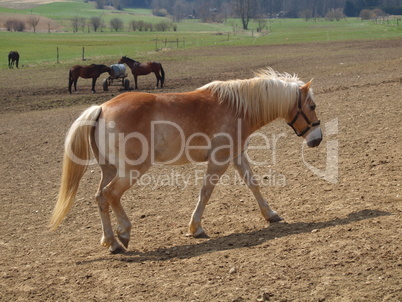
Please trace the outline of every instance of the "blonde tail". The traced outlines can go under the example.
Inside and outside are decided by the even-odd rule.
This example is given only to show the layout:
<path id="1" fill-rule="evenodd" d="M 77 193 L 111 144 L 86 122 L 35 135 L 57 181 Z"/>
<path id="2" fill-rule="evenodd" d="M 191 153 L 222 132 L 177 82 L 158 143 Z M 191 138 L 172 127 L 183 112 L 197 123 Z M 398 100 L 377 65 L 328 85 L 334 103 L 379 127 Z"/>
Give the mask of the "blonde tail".
<path id="1" fill-rule="evenodd" d="M 87 167 L 90 156 L 90 136 L 95 126 L 101 112 L 101 106 L 92 106 L 83 112 L 79 118 L 75 121 L 69 130 L 65 142 L 65 149 L 63 161 L 61 181 L 58 198 L 51 217 L 49 226 L 53 231 L 57 228 L 69 211 L 74 201 L 78 189 L 79 183 Z"/>

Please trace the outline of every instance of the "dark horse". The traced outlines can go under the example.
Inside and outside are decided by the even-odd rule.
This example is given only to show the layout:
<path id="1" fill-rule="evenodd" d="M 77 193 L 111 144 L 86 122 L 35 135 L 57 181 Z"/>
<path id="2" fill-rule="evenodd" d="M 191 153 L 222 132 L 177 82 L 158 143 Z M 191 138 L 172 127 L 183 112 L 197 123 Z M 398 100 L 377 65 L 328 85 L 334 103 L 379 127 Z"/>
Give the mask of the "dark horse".
<path id="1" fill-rule="evenodd" d="M 112 75 L 113 71 L 111 68 L 105 65 L 101 64 L 92 64 L 88 66 L 76 65 L 72 67 L 71 68 L 69 72 L 69 84 L 68 89 L 71 95 L 71 90 L 73 82 L 75 91 L 77 91 L 76 85 L 79 77 L 86 78 L 92 78 L 92 92 L 95 93 L 95 84 L 97 79 L 102 73 L 107 72 L 111 75 Z"/>
<path id="2" fill-rule="evenodd" d="M 117 62 L 120 64 L 127 64 L 130 68 L 134 77 L 135 87 L 135 89 L 138 89 L 137 81 L 137 77 L 140 75 L 147 75 L 152 72 L 155 74 L 157 81 L 156 88 L 158 88 L 159 84 L 159 80 L 161 84 L 161 88 L 163 88 L 163 86 L 165 78 L 165 73 L 161 63 L 155 62 L 139 63 L 141 62 L 136 61 L 125 56 L 124 56 Z"/>
<path id="3" fill-rule="evenodd" d="M 15 65 L 18 69 L 19 57 L 20 57 L 18 52 L 16 51 L 10 51 L 8 55 L 8 66 L 9 68 L 13 68 L 15 61 Z"/>

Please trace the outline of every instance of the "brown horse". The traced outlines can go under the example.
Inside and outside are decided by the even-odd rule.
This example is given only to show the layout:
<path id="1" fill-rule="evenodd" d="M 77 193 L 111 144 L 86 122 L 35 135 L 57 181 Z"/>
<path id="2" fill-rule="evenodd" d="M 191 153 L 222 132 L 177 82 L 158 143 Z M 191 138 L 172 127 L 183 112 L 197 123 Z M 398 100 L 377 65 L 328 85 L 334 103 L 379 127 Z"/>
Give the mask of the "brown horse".
<path id="1" fill-rule="evenodd" d="M 323 138 L 315 110 L 314 95 L 310 87 L 311 82 L 305 84 L 295 76 L 279 74 L 269 69 L 248 80 L 216 81 L 208 84 L 192 92 L 178 93 L 154 94 L 135 92 L 121 94 L 99 106 L 93 106 L 88 109 L 73 123 L 66 137 L 61 184 L 58 199 L 54 209 L 50 224 L 52 228 L 56 228 L 67 214 L 73 204 L 80 180 L 89 164 L 94 164 L 90 160 L 91 149 L 101 169 L 101 180 L 96 197 L 101 218 L 103 235 L 100 243 L 112 252 L 123 250 L 122 244 L 127 248 L 130 238 L 131 224 L 120 202 L 121 195 L 138 181 L 141 185 L 142 177 L 153 163 L 172 165 L 200 162 L 208 162 L 197 205 L 192 215 L 189 226 L 189 234 L 195 237 L 206 236 L 201 221 L 204 210 L 215 186 L 228 167 L 232 163 L 256 198 L 263 217 L 269 222 L 277 222 L 283 219 L 272 210 L 260 192 L 257 180 L 249 166 L 246 151 L 250 135 L 263 126 L 278 118 L 284 118 L 298 135 L 303 137 L 309 147 L 317 147 Z M 117 217 L 117 235 L 120 244 L 115 237 L 110 218 L 109 207 L 111 207 Z"/>
<path id="2" fill-rule="evenodd" d="M 161 84 L 161 88 L 163 88 L 163 86 L 165 78 L 165 73 L 161 63 L 155 62 L 139 63 L 141 62 L 136 61 L 125 56 L 124 56 L 117 62 L 120 64 L 127 64 L 130 68 L 134 77 L 135 87 L 135 89 L 138 89 L 137 81 L 137 77 L 140 75 L 147 75 L 152 72 L 155 74 L 157 80 L 156 87 L 157 89 L 159 85 L 159 80 Z"/>
<path id="3" fill-rule="evenodd" d="M 76 93 L 77 91 L 77 86 L 76 88 L 77 82 L 79 77 L 86 78 L 92 78 L 92 93 L 95 93 L 95 85 L 98 78 L 102 73 L 107 72 L 111 75 L 113 76 L 113 70 L 109 67 L 105 65 L 101 64 L 92 64 L 88 66 L 76 65 L 70 68 L 69 74 L 69 78 L 68 91 L 72 94 L 71 89 L 73 82 L 74 84 L 74 88 Z"/>
<path id="4" fill-rule="evenodd" d="M 20 56 L 18 52 L 16 51 L 10 51 L 8 55 L 8 66 L 9 68 L 13 68 L 15 61 L 15 65 L 18 69 L 19 60 Z"/>

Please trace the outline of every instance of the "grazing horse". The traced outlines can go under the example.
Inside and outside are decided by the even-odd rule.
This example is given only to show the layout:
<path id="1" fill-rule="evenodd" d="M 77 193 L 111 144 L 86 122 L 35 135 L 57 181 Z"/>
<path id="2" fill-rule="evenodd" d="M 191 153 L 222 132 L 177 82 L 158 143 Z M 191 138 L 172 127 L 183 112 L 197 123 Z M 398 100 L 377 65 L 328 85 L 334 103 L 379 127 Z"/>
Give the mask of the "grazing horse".
<path id="1" fill-rule="evenodd" d="M 159 86 L 159 80 L 161 84 L 161 88 L 163 88 L 163 86 L 165 78 L 165 73 L 161 63 L 155 62 L 139 63 L 141 62 L 136 61 L 125 56 L 124 56 L 117 62 L 120 64 L 127 64 L 130 68 L 134 77 L 135 87 L 135 89 L 138 89 L 137 81 L 137 77 L 140 75 L 147 75 L 152 72 L 155 74 L 157 80 L 156 87 L 157 89 Z"/>
<path id="2" fill-rule="evenodd" d="M 256 198 L 263 217 L 269 222 L 277 222 L 283 219 L 272 210 L 260 192 L 259 187 L 250 167 L 245 153 L 250 135 L 256 130 L 278 118 L 285 119 L 298 136 L 303 137 L 309 147 L 317 147 L 322 139 L 322 134 L 315 111 L 314 95 L 311 87 L 311 81 L 306 84 L 299 80 L 296 75 L 280 74 L 269 69 L 257 73 L 252 79 L 212 82 L 192 92 L 155 94 L 135 92 L 121 94 L 98 106 L 93 106 L 84 111 L 71 127 L 66 137 L 60 191 L 49 225 L 54 229 L 61 223 L 71 207 L 75 198 L 79 183 L 88 165 L 94 163 L 90 158 L 91 150 L 101 170 L 101 179 L 96 197 L 101 219 L 103 233 L 101 244 L 112 252 L 125 251 L 121 244 L 127 248 L 130 238 L 131 224 L 120 202 L 121 195 L 143 176 L 153 163 L 172 165 L 200 162 L 207 162 L 207 167 L 197 204 L 189 224 L 189 235 L 196 237 L 206 236 L 201 221 L 204 210 L 215 186 L 228 167 L 232 163 Z M 112 229 L 109 207 L 111 207 L 117 217 L 117 240 Z"/>
<path id="3" fill-rule="evenodd" d="M 111 75 L 113 76 L 113 70 L 109 67 L 105 65 L 101 64 L 92 64 L 88 66 L 76 65 L 70 68 L 69 73 L 69 78 L 68 91 L 71 93 L 72 84 L 74 83 L 74 88 L 76 93 L 77 91 L 77 87 L 76 89 L 77 82 L 79 77 L 86 78 L 92 78 L 92 93 L 95 93 L 95 85 L 98 78 L 102 73 L 107 72 Z"/>
<path id="4" fill-rule="evenodd" d="M 16 51 L 10 51 L 8 55 L 8 66 L 9 68 L 13 68 L 15 61 L 15 65 L 18 69 L 20 67 L 18 66 L 20 54 Z"/>

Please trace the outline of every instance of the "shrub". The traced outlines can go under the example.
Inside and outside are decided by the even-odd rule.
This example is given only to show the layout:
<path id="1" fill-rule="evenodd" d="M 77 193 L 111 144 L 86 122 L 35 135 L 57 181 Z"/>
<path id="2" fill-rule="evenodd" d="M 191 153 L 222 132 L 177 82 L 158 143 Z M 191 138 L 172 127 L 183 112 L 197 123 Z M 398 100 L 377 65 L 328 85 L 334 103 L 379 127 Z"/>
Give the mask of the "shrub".
<path id="1" fill-rule="evenodd" d="M 155 9 L 152 11 L 153 15 L 161 17 L 166 17 L 168 15 L 168 11 L 165 9 Z"/>
<path id="2" fill-rule="evenodd" d="M 363 20 L 370 20 L 373 16 L 373 12 L 371 10 L 367 9 L 362 9 L 359 15 L 359 17 Z"/>
<path id="3" fill-rule="evenodd" d="M 334 20 L 338 21 L 343 18 L 345 18 L 345 16 L 342 11 L 341 9 L 331 9 L 325 16 L 326 19 L 330 21 L 334 21 Z"/>
<path id="4" fill-rule="evenodd" d="M 22 21 L 15 19 L 11 19 L 6 21 L 5 26 L 7 31 L 16 31 L 21 32 L 25 30 L 25 23 Z"/>

